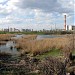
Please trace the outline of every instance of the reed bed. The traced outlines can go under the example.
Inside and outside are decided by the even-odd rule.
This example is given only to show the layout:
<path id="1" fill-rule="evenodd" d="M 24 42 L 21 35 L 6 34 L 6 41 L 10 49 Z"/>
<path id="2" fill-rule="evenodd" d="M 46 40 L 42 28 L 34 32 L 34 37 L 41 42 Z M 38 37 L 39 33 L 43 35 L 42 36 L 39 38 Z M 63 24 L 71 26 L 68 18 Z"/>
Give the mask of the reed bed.
<path id="1" fill-rule="evenodd" d="M 14 39 L 17 44 L 15 47 L 19 49 L 19 48 L 22 49 L 27 49 L 24 47 L 28 47 L 25 45 L 29 45 L 25 43 L 28 43 L 28 41 L 31 41 L 36 39 L 37 35 L 27 35 L 25 36 L 21 37 L 23 38 L 18 39 Z"/>
<path id="2" fill-rule="evenodd" d="M 15 34 L 0 34 L 0 41 L 7 41 L 11 40 L 11 37 L 15 36 Z"/>
<path id="3" fill-rule="evenodd" d="M 6 43 L 6 41 L 0 41 L 0 45 L 5 45 Z"/>
<path id="4" fill-rule="evenodd" d="M 23 39 L 34 40 L 37 38 L 37 35 L 26 35 L 22 37 Z"/>
<path id="5" fill-rule="evenodd" d="M 64 53 L 65 52 L 71 50 L 72 50 L 73 46 L 73 42 L 71 38 L 70 40 L 70 36 L 69 38 L 67 37 L 65 37 L 61 38 L 63 37 L 55 38 L 48 38 L 40 40 L 31 39 L 35 37 L 34 35 L 31 36 L 24 37 L 22 38 L 17 40 L 17 43 L 16 48 L 21 49 L 20 51 L 23 52 L 21 53 L 27 52 L 31 53 L 35 55 L 44 53 L 50 51 L 54 49 L 60 49 L 62 52 L 62 49 Z"/>

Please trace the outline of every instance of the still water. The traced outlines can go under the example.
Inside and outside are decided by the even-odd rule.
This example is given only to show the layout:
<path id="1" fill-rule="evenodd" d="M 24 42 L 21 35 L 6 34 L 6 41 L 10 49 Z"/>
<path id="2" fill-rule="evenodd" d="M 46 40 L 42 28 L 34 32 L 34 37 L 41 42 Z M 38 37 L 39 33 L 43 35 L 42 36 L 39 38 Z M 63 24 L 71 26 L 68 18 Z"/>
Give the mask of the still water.
<path id="1" fill-rule="evenodd" d="M 13 41 L 7 41 L 6 44 L 2 45 L 0 45 L 0 52 L 11 53 L 12 55 L 19 54 L 19 50 L 18 52 L 16 48 L 15 49 L 16 43 Z M 22 37 L 24 35 L 15 35 L 15 37 L 11 37 L 11 40 L 13 38 L 17 39 Z"/>
<path id="2" fill-rule="evenodd" d="M 46 38 L 52 38 L 61 37 L 63 36 L 55 35 L 39 35 L 37 36 L 37 40 L 38 40 Z"/>
<path id="3" fill-rule="evenodd" d="M 18 52 L 16 48 L 15 47 L 15 43 L 12 41 L 8 41 L 8 43 L 7 41 L 5 45 L 0 45 L 0 52 L 4 52 L 14 54 L 18 54 Z"/>

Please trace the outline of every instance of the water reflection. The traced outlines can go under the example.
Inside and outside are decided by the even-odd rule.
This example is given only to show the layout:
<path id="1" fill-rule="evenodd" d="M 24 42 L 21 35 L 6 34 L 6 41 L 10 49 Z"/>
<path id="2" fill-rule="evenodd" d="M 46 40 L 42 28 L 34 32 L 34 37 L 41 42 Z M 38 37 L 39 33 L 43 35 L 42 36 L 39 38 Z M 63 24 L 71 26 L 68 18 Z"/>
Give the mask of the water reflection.
<path id="1" fill-rule="evenodd" d="M 55 35 L 38 35 L 36 39 L 38 40 L 46 38 L 52 38 L 61 37 L 63 36 Z"/>
<path id="2" fill-rule="evenodd" d="M 13 38 L 16 39 L 21 38 L 26 35 L 20 34 L 22 35 L 17 34 L 19 35 L 15 35 L 15 37 L 10 38 L 13 39 Z"/>
<path id="3" fill-rule="evenodd" d="M 15 47 L 15 45 L 16 45 L 14 41 L 8 41 L 4 44 L 1 44 L 0 47 L 0 52 L 2 52 L 11 53 L 12 55 L 16 54 L 20 54 L 19 53 Z M 15 37 L 11 37 L 12 40 L 13 38 L 16 39 L 20 38 L 24 35 L 15 35 Z"/>
<path id="4" fill-rule="evenodd" d="M 15 43 L 13 41 L 9 41 L 4 45 L 0 45 L 0 51 L 3 52 L 14 54 L 18 54 L 18 52 L 16 48 L 15 47 Z"/>

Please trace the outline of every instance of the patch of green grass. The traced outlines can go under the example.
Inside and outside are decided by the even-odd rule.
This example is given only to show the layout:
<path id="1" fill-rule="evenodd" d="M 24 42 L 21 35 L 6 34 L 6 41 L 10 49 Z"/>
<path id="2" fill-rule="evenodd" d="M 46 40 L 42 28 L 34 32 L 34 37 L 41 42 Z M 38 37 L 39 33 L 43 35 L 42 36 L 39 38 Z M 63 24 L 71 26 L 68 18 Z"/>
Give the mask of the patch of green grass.
<path id="1" fill-rule="evenodd" d="M 56 31 L 53 30 L 49 31 L 29 31 L 25 32 L 27 31 L 23 32 L 19 32 L 21 31 L 15 32 L 10 32 L 6 31 L 8 32 L 4 31 L 0 31 L 0 34 L 5 34 L 9 33 L 14 34 L 36 34 L 41 35 L 41 34 L 45 35 L 56 34 L 72 34 L 74 32 L 70 31 Z"/>
<path id="2" fill-rule="evenodd" d="M 59 49 L 54 49 L 50 51 L 41 55 L 36 56 L 36 58 L 42 59 L 46 57 L 51 56 L 56 57 L 61 56 L 62 53 L 61 52 Z"/>
<path id="3" fill-rule="evenodd" d="M 74 55 L 75 55 L 75 50 L 71 53 Z"/>

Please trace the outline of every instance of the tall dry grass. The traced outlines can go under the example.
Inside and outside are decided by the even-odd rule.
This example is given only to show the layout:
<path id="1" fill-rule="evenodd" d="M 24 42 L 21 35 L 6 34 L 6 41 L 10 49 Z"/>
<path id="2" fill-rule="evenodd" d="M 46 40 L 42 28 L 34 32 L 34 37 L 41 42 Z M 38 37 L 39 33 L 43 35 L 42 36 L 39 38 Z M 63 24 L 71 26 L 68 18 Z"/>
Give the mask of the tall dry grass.
<path id="1" fill-rule="evenodd" d="M 72 53 L 75 49 L 75 34 L 69 34 L 71 35 L 67 35 L 66 37 L 68 40 L 67 44 L 68 43 L 63 49 L 63 52 L 65 57 L 69 57 L 70 53 Z M 68 44 L 69 44 L 69 45 L 68 46 Z"/>
<path id="2" fill-rule="evenodd" d="M 20 49 L 24 49 L 25 50 L 28 44 L 28 40 L 29 42 L 36 39 L 37 35 L 27 35 L 25 36 L 24 36 L 21 38 L 15 40 L 16 39 L 14 39 L 17 44 L 16 47 L 16 48 Z"/>
<path id="3" fill-rule="evenodd" d="M 57 49 L 61 49 L 64 53 L 68 51 L 72 50 L 73 45 L 72 38 L 73 37 L 65 37 L 61 38 L 63 37 L 57 38 L 48 38 L 40 40 L 36 40 L 32 39 L 35 38 L 35 35 L 31 35 L 27 36 L 17 40 L 17 44 L 16 47 L 21 49 L 21 52 L 25 53 L 23 52 L 29 52 L 34 54 L 35 55 L 44 53 L 49 51 L 55 48 Z"/>
<path id="4" fill-rule="evenodd" d="M 15 36 L 15 34 L 0 34 L 0 41 L 7 41 L 11 39 L 11 37 Z"/>

